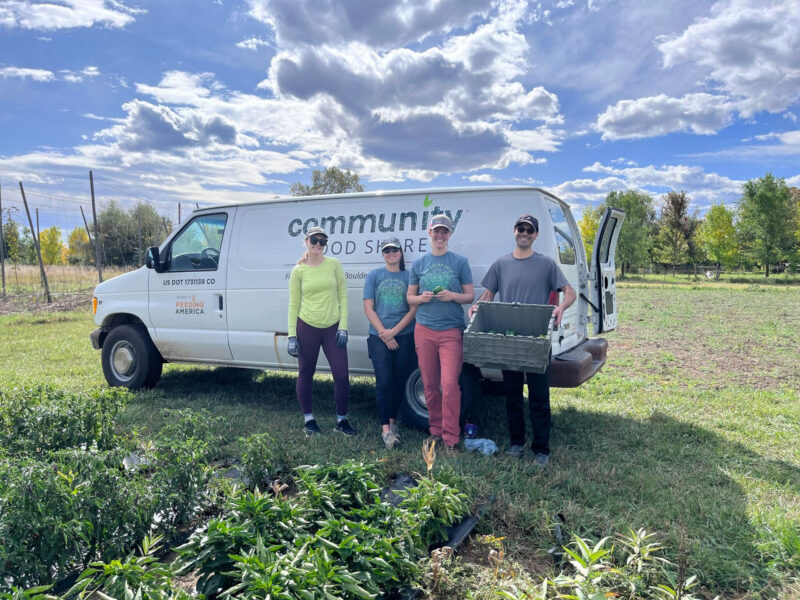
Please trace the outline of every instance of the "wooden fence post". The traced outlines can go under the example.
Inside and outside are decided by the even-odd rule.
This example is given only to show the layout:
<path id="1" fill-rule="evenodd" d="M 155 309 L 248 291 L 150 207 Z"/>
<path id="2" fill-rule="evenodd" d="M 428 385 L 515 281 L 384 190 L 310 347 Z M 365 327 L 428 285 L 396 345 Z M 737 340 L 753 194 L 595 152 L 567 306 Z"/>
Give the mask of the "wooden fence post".
<path id="1" fill-rule="evenodd" d="M 99 235 L 99 226 L 97 221 L 97 217 L 93 181 L 93 174 L 91 170 L 89 172 L 92 207 L 94 223 L 95 241 L 95 253 L 96 265 L 98 273 L 99 283 L 103 283 L 101 252 L 101 241 Z"/>
<path id="2" fill-rule="evenodd" d="M 3 218 L 1 194 L 1 188 L 0 191 L 0 271 L 2 274 L 2 297 L 5 302 L 6 298 L 6 291 L 5 268 L 5 244 L 3 226 Z"/>
<path id="3" fill-rule="evenodd" d="M 34 243 L 40 267 L 41 276 L 45 289 L 48 303 L 52 303 L 52 299 L 43 263 L 39 241 L 37 236 L 34 236 Z M 33 224 L 30 211 L 27 202 L 22 182 L 19 182 L 20 189 L 27 216 L 32 230 L 33 230 Z"/>
<path id="4" fill-rule="evenodd" d="M 96 259 L 97 254 L 95 250 L 95 247 L 91 232 L 90 232 L 86 218 L 82 206 L 79 206 L 89 241 L 92 252 L 93 257 Z"/>

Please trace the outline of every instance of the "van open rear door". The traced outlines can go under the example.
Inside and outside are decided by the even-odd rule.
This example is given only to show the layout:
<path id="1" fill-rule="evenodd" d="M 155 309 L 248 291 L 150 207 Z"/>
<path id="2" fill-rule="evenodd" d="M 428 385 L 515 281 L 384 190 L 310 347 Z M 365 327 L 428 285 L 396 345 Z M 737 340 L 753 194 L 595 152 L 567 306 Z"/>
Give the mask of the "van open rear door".
<path id="1" fill-rule="evenodd" d="M 609 207 L 605 212 L 600 222 L 592 253 L 590 273 L 592 305 L 594 309 L 592 319 L 595 335 L 615 329 L 617 324 L 616 282 L 615 269 L 615 253 L 620 231 L 625 215 L 623 211 Z"/>

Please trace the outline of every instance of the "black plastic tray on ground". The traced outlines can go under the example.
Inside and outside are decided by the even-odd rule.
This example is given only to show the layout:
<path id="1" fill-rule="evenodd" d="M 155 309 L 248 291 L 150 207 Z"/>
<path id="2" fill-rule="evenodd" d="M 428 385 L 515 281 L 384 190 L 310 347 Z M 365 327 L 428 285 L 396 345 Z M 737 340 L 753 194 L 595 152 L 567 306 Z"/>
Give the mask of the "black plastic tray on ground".
<path id="1" fill-rule="evenodd" d="M 464 352 L 464 361 L 479 367 L 540 373 L 544 373 L 549 362 L 551 343 L 550 335 L 551 331 L 550 326 L 554 306 L 548 305 L 493 302 L 478 302 L 476 310 L 464 334 L 463 344 Z M 513 335 L 505 335 L 508 331 L 513 331 Z"/>

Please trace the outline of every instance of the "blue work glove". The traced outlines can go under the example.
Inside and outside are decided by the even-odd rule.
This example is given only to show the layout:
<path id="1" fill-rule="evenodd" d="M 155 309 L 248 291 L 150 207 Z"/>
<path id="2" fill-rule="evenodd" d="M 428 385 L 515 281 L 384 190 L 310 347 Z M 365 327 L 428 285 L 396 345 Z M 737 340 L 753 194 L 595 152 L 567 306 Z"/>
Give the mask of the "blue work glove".
<path id="1" fill-rule="evenodd" d="M 288 337 L 288 346 L 287 350 L 289 354 L 293 357 L 298 358 L 300 351 L 300 347 L 296 337 Z"/>
<path id="2" fill-rule="evenodd" d="M 347 344 L 348 338 L 348 334 L 346 330 L 338 330 L 336 336 L 336 343 L 339 348 L 345 348 Z"/>

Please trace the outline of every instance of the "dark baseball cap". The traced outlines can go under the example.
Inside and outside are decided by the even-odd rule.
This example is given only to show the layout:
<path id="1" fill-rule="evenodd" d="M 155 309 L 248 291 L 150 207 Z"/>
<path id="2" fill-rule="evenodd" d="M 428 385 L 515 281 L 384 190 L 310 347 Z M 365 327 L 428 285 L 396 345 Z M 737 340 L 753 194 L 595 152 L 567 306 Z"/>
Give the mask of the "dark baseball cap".
<path id="1" fill-rule="evenodd" d="M 539 227 L 538 220 L 533 216 L 529 214 L 525 214 L 517 218 L 514 224 L 515 228 L 519 223 L 526 223 L 532 226 L 535 232 L 539 232 Z"/>

